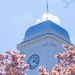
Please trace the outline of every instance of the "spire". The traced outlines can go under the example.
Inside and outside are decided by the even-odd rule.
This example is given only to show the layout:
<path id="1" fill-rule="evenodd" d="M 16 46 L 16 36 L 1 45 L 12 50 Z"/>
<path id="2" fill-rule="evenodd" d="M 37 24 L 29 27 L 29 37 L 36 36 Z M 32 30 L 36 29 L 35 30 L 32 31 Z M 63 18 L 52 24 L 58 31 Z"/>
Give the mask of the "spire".
<path id="1" fill-rule="evenodd" d="M 49 11 L 48 4 L 48 0 L 47 0 L 46 4 L 47 10 L 47 21 L 48 19 L 48 15 Z"/>

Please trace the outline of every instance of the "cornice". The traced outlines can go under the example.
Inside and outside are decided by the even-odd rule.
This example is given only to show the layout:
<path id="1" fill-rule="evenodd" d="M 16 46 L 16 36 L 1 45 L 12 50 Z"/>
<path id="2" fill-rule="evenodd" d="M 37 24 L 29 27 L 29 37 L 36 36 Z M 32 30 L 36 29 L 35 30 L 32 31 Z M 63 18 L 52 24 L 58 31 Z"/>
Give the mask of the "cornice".
<path id="1" fill-rule="evenodd" d="M 19 50 L 23 48 L 27 48 L 28 47 L 36 44 L 40 42 L 41 44 L 41 41 L 46 40 L 50 40 L 55 41 L 61 44 L 61 45 L 65 44 L 69 44 L 68 45 L 70 44 L 57 37 L 53 35 L 45 35 L 43 36 L 42 36 L 38 38 L 31 40 L 27 42 L 22 43 L 17 46 L 18 51 Z"/>

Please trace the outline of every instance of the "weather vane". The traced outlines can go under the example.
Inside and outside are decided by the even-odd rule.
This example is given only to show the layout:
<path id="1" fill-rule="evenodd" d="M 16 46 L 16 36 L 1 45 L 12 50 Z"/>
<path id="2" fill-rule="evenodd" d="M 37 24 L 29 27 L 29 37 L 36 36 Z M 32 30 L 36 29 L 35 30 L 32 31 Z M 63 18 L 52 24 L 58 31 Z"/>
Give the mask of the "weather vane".
<path id="1" fill-rule="evenodd" d="M 47 19 L 48 21 L 48 17 L 49 9 L 48 4 L 48 0 L 47 0 L 46 4 L 47 10 Z"/>

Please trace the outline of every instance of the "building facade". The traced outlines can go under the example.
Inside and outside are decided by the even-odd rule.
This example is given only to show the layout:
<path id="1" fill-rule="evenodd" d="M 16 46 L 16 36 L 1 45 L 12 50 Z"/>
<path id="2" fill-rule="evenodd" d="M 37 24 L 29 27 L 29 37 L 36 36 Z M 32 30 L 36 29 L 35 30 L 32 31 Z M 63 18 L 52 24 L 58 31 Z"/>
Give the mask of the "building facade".
<path id="1" fill-rule="evenodd" d="M 29 65 L 29 69 L 30 70 L 26 71 L 27 75 L 38 75 L 38 72 L 37 71 L 39 66 L 45 66 L 45 68 L 49 71 L 53 66 L 59 62 L 59 59 L 56 59 L 55 56 L 57 54 L 60 52 L 63 52 L 64 50 L 62 45 L 64 44 L 69 45 L 71 45 L 71 43 L 69 35 L 67 31 L 63 28 L 49 20 L 47 20 L 45 21 L 30 27 L 25 34 L 25 36 L 23 40 L 23 42 L 21 42 L 21 43 L 17 45 L 17 49 L 19 50 L 21 54 L 26 54 L 26 58 L 25 59 L 26 63 L 30 64 Z"/>

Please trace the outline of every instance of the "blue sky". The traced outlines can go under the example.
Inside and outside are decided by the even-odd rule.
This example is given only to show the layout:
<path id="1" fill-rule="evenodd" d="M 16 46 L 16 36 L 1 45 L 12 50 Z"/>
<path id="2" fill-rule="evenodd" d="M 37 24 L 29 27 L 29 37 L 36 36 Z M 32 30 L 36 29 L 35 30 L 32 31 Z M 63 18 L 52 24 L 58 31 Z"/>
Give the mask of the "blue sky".
<path id="1" fill-rule="evenodd" d="M 0 53 L 5 53 L 6 50 L 16 50 L 16 45 L 23 41 L 26 30 L 31 26 L 34 25 L 37 19 L 42 17 L 43 14 L 46 13 L 46 0 L 0 0 Z M 58 16 L 61 22 L 61 26 L 67 30 L 70 36 L 70 39 L 73 44 L 75 44 L 75 3 L 71 3 L 69 7 L 68 5 L 68 8 L 63 8 L 65 7 L 65 3 L 61 0 L 49 0 L 49 13 L 50 13 L 54 15 Z"/>

